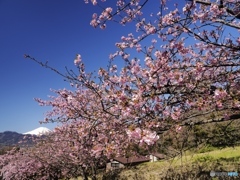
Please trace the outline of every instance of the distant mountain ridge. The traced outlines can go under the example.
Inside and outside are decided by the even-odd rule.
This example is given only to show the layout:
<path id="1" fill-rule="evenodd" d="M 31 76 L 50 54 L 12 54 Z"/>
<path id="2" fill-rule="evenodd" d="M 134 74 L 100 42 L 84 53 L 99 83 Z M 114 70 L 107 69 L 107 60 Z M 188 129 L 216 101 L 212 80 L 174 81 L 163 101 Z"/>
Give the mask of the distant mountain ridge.
<path id="1" fill-rule="evenodd" d="M 18 145 L 21 146 L 25 144 L 32 144 L 31 138 L 33 137 L 30 135 L 24 135 L 16 132 L 6 131 L 1 133 L 0 134 L 0 147 L 3 146 L 14 146 Z M 22 142 L 24 141 L 26 143 L 19 143 L 19 142 L 23 141 Z"/>
<path id="2" fill-rule="evenodd" d="M 31 145 L 34 143 L 33 140 L 34 139 L 50 133 L 52 131 L 47 128 L 43 127 L 39 127 L 41 128 L 38 128 L 23 134 L 15 132 L 10 131 L 0 132 L 0 148 L 4 146 L 22 146 Z"/>

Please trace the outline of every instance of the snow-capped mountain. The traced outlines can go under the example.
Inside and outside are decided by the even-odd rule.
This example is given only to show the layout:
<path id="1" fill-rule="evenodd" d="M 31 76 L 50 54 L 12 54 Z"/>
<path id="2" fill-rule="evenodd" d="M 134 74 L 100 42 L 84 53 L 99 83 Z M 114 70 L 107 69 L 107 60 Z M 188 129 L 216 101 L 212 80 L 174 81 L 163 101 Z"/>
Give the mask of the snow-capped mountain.
<path id="1" fill-rule="evenodd" d="M 23 134 L 28 134 L 40 136 L 41 135 L 45 135 L 51 132 L 51 130 L 45 127 L 40 127 L 38 128 L 33 130 L 25 133 Z"/>

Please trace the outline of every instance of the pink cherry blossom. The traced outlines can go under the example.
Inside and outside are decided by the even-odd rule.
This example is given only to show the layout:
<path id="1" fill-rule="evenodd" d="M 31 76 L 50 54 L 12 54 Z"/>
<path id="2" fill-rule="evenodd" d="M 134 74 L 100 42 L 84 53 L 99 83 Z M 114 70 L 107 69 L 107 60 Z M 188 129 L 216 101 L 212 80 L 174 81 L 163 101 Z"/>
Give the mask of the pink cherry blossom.
<path id="1" fill-rule="evenodd" d="M 79 54 L 77 54 L 75 59 L 74 62 L 75 65 L 79 65 L 81 62 L 81 55 Z"/>

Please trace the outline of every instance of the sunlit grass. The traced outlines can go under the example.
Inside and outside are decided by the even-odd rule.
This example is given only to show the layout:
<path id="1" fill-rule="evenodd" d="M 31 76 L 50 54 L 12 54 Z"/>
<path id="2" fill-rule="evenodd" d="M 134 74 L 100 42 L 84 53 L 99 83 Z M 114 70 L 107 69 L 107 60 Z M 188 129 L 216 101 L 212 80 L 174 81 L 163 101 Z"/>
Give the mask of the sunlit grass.
<path id="1" fill-rule="evenodd" d="M 196 153 L 190 152 L 184 153 L 180 156 L 176 157 L 172 159 L 161 161 L 151 163 L 151 162 L 144 163 L 140 165 L 133 169 L 124 170 L 121 175 L 130 179 L 134 178 L 134 174 L 138 173 L 142 174 L 145 179 L 155 179 L 160 176 L 167 172 L 168 169 L 173 168 L 176 172 L 187 171 L 196 171 L 200 167 L 205 171 L 224 171 L 222 170 L 229 171 L 238 171 L 238 165 L 240 162 L 240 146 L 238 147 L 233 147 L 221 149 L 214 150 L 210 152 L 202 153 Z"/>
<path id="2" fill-rule="evenodd" d="M 140 179 L 157 180 L 160 176 L 165 174 L 170 168 L 174 169 L 176 172 L 197 171 L 198 167 L 202 166 L 202 170 L 209 171 L 213 170 L 216 171 L 237 171 L 238 165 L 240 162 L 240 146 L 236 147 L 232 147 L 221 149 L 214 150 L 210 152 L 202 153 L 187 152 L 182 154 L 183 155 L 171 159 L 154 162 L 149 162 L 141 164 L 135 167 L 132 167 L 128 169 L 124 169 L 120 174 L 122 179 L 126 179 L 132 180 L 137 178 Z M 82 178 L 79 178 L 75 180 L 82 180 Z"/>

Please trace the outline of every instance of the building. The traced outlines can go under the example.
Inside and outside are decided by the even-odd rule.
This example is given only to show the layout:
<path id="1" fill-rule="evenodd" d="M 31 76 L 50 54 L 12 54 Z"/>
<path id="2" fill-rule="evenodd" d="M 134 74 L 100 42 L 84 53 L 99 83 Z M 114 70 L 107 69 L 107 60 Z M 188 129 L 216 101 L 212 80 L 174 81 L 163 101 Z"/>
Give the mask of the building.
<path id="1" fill-rule="evenodd" d="M 106 171 L 118 169 L 127 167 L 131 166 L 135 166 L 142 163 L 147 162 L 154 162 L 160 160 L 165 159 L 165 155 L 157 153 L 151 153 L 150 155 L 146 156 L 133 156 L 128 158 L 124 157 L 117 157 L 112 159 L 108 162 L 106 167 Z"/>
<path id="2" fill-rule="evenodd" d="M 150 161 L 151 162 L 153 162 L 161 160 L 166 159 L 166 155 L 158 153 L 152 153 L 149 155 Z"/>

